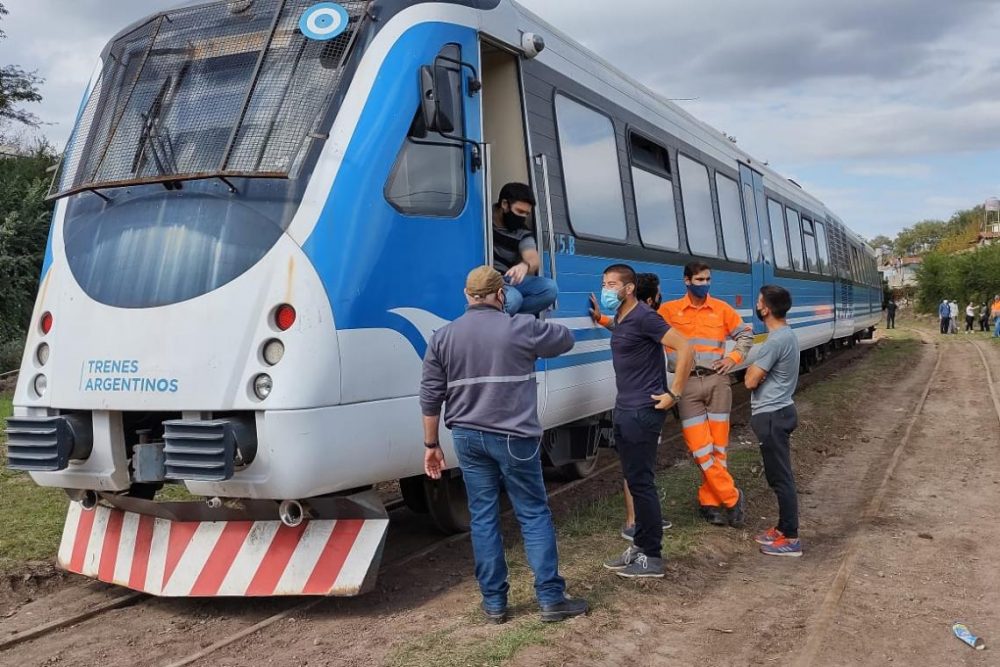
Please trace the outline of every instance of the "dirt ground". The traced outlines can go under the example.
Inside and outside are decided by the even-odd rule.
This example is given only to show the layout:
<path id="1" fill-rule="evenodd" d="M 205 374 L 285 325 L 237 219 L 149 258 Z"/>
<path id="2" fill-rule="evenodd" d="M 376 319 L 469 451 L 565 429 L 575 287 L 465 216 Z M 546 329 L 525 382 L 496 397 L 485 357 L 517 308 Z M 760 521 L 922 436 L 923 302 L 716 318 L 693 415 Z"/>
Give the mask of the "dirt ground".
<path id="1" fill-rule="evenodd" d="M 484 625 L 476 615 L 477 596 L 468 541 L 452 543 L 417 564 L 383 574 L 375 593 L 358 599 L 332 600 L 278 623 L 195 664 L 203 666 L 270 665 L 614 665 L 754 665 L 787 664 L 844 665 L 998 665 L 991 639 L 1000 642 L 1000 552 L 989 547 L 1000 540 L 1000 524 L 992 518 L 1000 500 L 1000 427 L 988 393 L 982 361 L 969 341 L 941 342 L 944 359 L 876 514 L 864 517 L 931 375 L 937 354 L 936 344 L 910 345 L 912 352 L 893 372 L 867 377 L 848 397 L 809 392 L 799 405 L 802 425 L 794 438 L 796 471 L 801 481 L 802 536 L 807 555 L 800 559 L 768 559 L 758 554 L 750 536 L 774 522 L 774 498 L 757 479 L 748 530 L 707 530 L 691 553 L 670 563 L 667 579 L 655 582 L 625 583 L 595 567 L 566 574 L 574 593 L 589 595 L 597 603 L 591 615 L 552 628 L 536 623 L 531 603 L 518 603 L 515 621 L 499 627 Z M 282 602 L 151 600 L 101 616 L 76 628 L 0 653 L 0 665 L 165 665 L 282 609 Z M 565 494 L 552 502 L 557 518 L 618 489 L 619 480 L 612 474 L 587 488 L 586 494 Z M 951 623 L 963 620 L 991 645 L 985 652 L 975 652 L 951 637 Z M 21 625 L 52 613 L 43 598 L 0 624 Z M 852 564 L 843 595 L 832 604 L 824 602 L 848 555 Z M 530 580 L 523 570 L 511 569 L 521 599 L 530 599 Z M 733 442 L 753 440 L 742 415 L 734 417 Z M 983 345 L 996 379 L 1000 379 L 1000 347 Z M 456 650 L 471 643 L 492 647 L 465 659 Z M 811 659 L 802 663 L 806 645 L 818 647 Z M 592 553 L 586 559 L 595 563 L 608 554 Z M 560 550 L 573 548 L 564 537 Z"/>

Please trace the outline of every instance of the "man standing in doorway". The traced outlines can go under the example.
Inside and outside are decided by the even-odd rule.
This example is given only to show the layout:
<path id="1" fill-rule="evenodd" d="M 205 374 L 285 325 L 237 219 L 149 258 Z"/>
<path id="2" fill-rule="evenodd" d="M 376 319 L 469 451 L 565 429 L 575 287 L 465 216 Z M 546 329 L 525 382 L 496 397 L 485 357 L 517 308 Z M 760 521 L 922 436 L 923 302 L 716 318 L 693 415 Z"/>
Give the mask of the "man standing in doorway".
<path id="1" fill-rule="evenodd" d="M 775 556 L 797 557 L 803 555 L 798 533 L 799 525 L 797 495 L 791 459 L 790 436 L 799 423 L 793 397 L 798 381 L 800 359 L 798 342 L 794 333 L 785 318 L 792 305 L 791 295 L 784 288 L 770 285 L 761 288 L 756 307 L 757 315 L 766 324 L 769 334 L 764 344 L 752 354 L 744 385 L 751 390 L 751 425 L 760 442 L 766 480 L 777 497 L 779 516 L 778 524 L 755 538 L 764 554 Z"/>
<path id="2" fill-rule="evenodd" d="M 554 280 L 539 275 L 541 261 L 536 242 L 529 224 L 536 202 L 534 195 L 529 186 L 521 183 L 508 183 L 501 189 L 498 202 L 493 206 L 493 266 L 504 276 L 506 299 L 505 312 L 512 315 L 520 313 L 536 315 L 551 307 L 557 299 L 558 288 Z"/>
<path id="3" fill-rule="evenodd" d="M 614 412 L 614 437 L 624 474 L 634 501 L 636 518 L 634 542 L 621 556 L 605 563 L 605 567 L 626 578 L 662 578 L 664 573 L 662 558 L 662 518 L 660 502 L 655 483 L 657 450 L 666 413 L 681 397 L 693 365 L 693 348 L 681 334 L 671 329 L 659 314 L 636 298 L 636 273 L 629 265 L 617 264 L 605 269 L 600 302 L 606 311 L 616 313 L 612 330 L 611 348 L 618 392 Z M 668 389 L 663 346 L 678 350 L 677 373 L 672 387 Z"/>
<path id="4" fill-rule="evenodd" d="M 429 344 L 424 361 L 420 397 L 424 427 L 426 475 L 439 480 L 446 463 L 439 442 L 440 408 L 445 405 L 445 425 L 450 429 L 467 491 L 476 574 L 483 598 L 481 608 L 488 621 L 499 623 L 506 621 L 509 583 L 500 524 L 500 495 L 502 483 L 512 504 L 522 532 L 527 560 L 534 573 L 536 595 L 541 607 L 541 621 L 558 621 L 587 612 L 588 606 L 585 600 L 567 598 L 564 579 L 559 575 L 556 536 L 542 476 L 540 456 L 541 427 L 537 411 L 536 361 L 540 358 L 552 358 L 570 350 L 575 343 L 570 329 L 525 315 L 507 316 L 503 311 L 505 291 L 501 274 L 485 265 L 468 274 L 465 293 L 469 305 L 466 314 L 435 332 Z"/>
<path id="5" fill-rule="evenodd" d="M 702 472 L 702 482 L 698 495 L 702 516 L 713 525 L 743 526 L 746 502 L 728 470 L 727 463 L 732 397 L 730 371 L 743 360 L 753 345 L 752 329 L 728 303 L 710 296 L 711 268 L 703 262 L 691 262 L 684 268 L 684 277 L 687 293 L 683 298 L 662 304 L 660 313 L 670 326 L 685 336 L 695 347 L 695 365 L 685 392 L 679 403 L 679 408 L 685 442 Z M 676 374 L 676 355 L 668 349 L 669 369 Z M 726 340 L 736 342 L 733 351 L 726 355 Z"/>

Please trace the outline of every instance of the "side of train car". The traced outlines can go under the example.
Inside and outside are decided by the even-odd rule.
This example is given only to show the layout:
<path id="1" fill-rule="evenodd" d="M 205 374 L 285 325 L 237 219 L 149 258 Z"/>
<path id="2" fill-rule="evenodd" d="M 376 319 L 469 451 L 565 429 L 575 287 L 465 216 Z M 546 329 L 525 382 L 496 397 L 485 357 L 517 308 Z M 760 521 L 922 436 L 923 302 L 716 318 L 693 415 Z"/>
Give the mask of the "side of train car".
<path id="1" fill-rule="evenodd" d="M 557 308 L 545 316 L 573 328 L 577 343 L 569 354 L 539 363 L 537 378 L 547 460 L 570 474 L 584 476 L 594 468 L 603 417 L 615 401 L 608 333 L 587 317 L 587 296 L 599 289 L 603 267 L 621 261 L 662 276 L 665 299 L 682 295 L 681 266 L 697 257 L 714 267 L 713 294 L 732 303 L 760 337 L 766 333 L 752 311 L 759 286 L 776 281 L 793 292 L 792 322 L 808 359 L 826 346 L 863 336 L 877 323 L 881 297 L 871 251 L 819 201 L 741 151 L 721 134 L 661 99 L 509 0 L 343 1 L 340 10 L 305 0 L 199 3 L 153 17 L 124 31 L 106 49 L 52 192 L 59 200 L 8 432 L 12 467 L 30 471 L 37 484 L 68 489 L 73 497 L 58 560 L 65 569 L 158 595 L 354 595 L 371 589 L 389 522 L 373 485 L 399 479 L 405 501 L 448 530 L 463 529 L 468 517 L 458 470 L 439 483 L 423 478 L 418 391 L 422 356 L 432 331 L 462 314 L 464 274 L 491 258 L 491 204 L 505 181 L 530 181 L 540 199 L 535 219 L 545 272 L 561 285 Z M 166 483 L 178 483 L 211 503 L 162 503 L 152 497 Z M 445 435 L 446 459 L 457 460 Z"/>

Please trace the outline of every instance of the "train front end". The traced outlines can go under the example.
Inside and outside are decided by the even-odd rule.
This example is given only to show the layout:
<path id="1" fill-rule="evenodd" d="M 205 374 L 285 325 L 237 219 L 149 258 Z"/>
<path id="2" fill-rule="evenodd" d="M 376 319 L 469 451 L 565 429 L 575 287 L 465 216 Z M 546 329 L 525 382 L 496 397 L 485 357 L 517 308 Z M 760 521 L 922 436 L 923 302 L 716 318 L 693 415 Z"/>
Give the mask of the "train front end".
<path id="1" fill-rule="evenodd" d="M 51 191 L 57 202 L 37 300 L 8 428 L 9 465 L 44 486 L 66 489 L 72 499 L 58 556 L 61 567 L 84 575 L 162 596 L 356 595 L 372 587 L 388 523 L 381 501 L 352 473 L 350 452 L 324 450 L 331 422 L 316 416 L 341 404 L 340 352 L 330 297 L 303 245 L 324 211 L 337 162 L 336 117 L 358 65 L 369 19 L 367 2 L 316 3 L 311 0 L 234 0 L 187 7 L 157 15 L 122 32 L 104 49 Z"/>

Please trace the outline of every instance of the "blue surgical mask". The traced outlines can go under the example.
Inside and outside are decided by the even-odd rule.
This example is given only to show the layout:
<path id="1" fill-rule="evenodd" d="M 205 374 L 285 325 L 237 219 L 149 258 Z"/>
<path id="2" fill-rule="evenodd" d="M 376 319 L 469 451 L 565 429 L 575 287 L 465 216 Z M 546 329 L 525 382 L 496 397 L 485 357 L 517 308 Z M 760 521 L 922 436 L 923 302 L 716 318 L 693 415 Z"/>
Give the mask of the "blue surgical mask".
<path id="1" fill-rule="evenodd" d="M 601 295 L 601 302 L 602 306 L 606 311 L 615 312 L 620 308 L 622 301 L 617 291 L 609 288 L 603 288 Z"/>
<path id="2" fill-rule="evenodd" d="M 711 285 L 708 283 L 706 284 L 691 284 L 687 286 L 690 293 L 695 297 L 700 299 L 705 298 L 709 295 Z"/>

